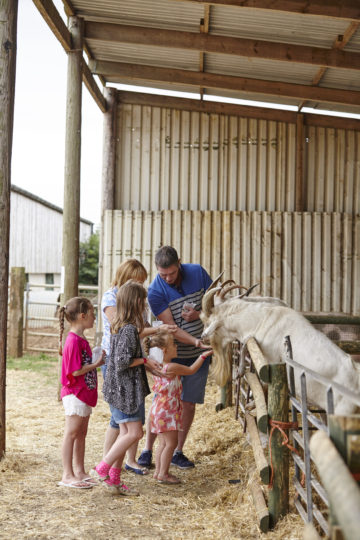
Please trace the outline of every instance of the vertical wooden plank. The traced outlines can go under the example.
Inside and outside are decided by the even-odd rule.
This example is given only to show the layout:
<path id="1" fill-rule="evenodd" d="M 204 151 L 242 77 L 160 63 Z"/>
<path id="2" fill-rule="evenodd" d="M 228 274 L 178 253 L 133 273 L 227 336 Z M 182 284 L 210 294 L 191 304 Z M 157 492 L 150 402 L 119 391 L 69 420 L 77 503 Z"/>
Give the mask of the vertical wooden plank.
<path id="1" fill-rule="evenodd" d="M 331 262 L 331 286 L 332 296 L 331 309 L 336 312 L 341 311 L 341 293 L 342 289 L 341 280 L 342 282 L 341 271 L 342 266 L 341 259 L 342 247 L 341 249 L 342 239 L 342 227 L 341 216 L 338 212 L 331 214 L 331 239 L 332 247 L 331 251 L 332 255 Z"/>
<path id="2" fill-rule="evenodd" d="M 213 276 L 215 275 L 212 268 L 212 222 L 212 214 L 210 211 L 206 211 L 201 215 L 203 216 L 202 223 L 202 236 L 203 240 L 202 249 L 202 256 L 201 265 L 205 267 L 210 275 Z"/>
<path id="3" fill-rule="evenodd" d="M 202 264 L 202 251 L 208 248 L 204 242 L 202 232 L 202 211 L 195 211 L 191 212 L 192 218 L 191 222 L 192 228 L 191 256 L 189 260 L 193 262 L 197 262 L 198 264 Z M 209 274 L 211 270 L 206 268 Z"/>
<path id="4" fill-rule="evenodd" d="M 315 165 L 315 158 L 317 150 L 317 139 L 316 128 L 310 125 L 307 129 L 308 136 L 307 139 L 308 140 L 307 147 L 307 173 L 306 196 L 306 211 L 315 211 L 315 184 L 316 180 Z"/>
<path id="5" fill-rule="evenodd" d="M 269 121 L 268 124 L 266 145 L 267 161 L 267 166 L 268 172 L 266 180 L 267 191 L 266 196 L 265 210 L 272 211 L 276 210 L 276 182 L 277 172 L 276 151 L 276 147 L 274 144 L 277 140 L 277 127 L 278 123 L 274 121 Z"/>
<path id="6" fill-rule="evenodd" d="M 10 291 L 9 314 L 9 357 L 19 358 L 23 356 L 23 333 L 24 311 L 24 300 L 25 276 L 25 267 L 12 267 L 10 275 Z"/>
<path id="7" fill-rule="evenodd" d="M 141 261 L 142 255 L 142 249 L 143 227 L 143 213 L 140 211 L 135 211 L 132 213 L 133 223 L 132 246 L 132 250 L 131 257 L 137 259 Z"/>
<path id="8" fill-rule="evenodd" d="M 354 157 L 356 166 L 354 166 L 354 185 L 353 200 L 354 198 L 353 214 L 356 215 L 360 213 L 360 199 L 359 195 L 360 191 L 360 166 L 358 165 L 360 162 L 360 132 L 356 130 L 355 135 L 355 153 Z"/>
<path id="9" fill-rule="evenodd" d="M 240 262 L 241 260 L 240 277 L 240 284 L 244 286 L 249 287 L 255 283 L 252 279 L 252 273 L 251 269 L 252 263 L 251 253 L 252 249 L 252 233 L 251 212 L 240 212 L 240 221 L 241 227 L 240 231 L 241 247 L 241 255 Z"/>
<path id="10" fill-rule="evenodd" d="M 152 253 L 151 262 L 152 260 L 150 275 L 150 283 L 154 279 L 156 275 L 155 254 L 158 249 L 163 245 L 162 240 L 162 234 L 164 227 L 164 218 L 162 212 L 157 212 L 153 214 L 153 221 L 152 244 Z"/>
<path id="11" fill-rule="evenodd" d="M 169 172 L 168 182 L 167 187 L 169 191 L 169 209 L 173 210 L 178 209 L 179 205 L 179 166 L 180 148 L 182 143 L 180 133 L 180 111 L 175 109 L 171 109 L 171 138 L 172 142 L 170 155 Z"/>
<path id="12" fill-rule="evenodd" d="M 189 174 L 190 152 L 191 146 L 190 123 L 190 113 L 187 111 L 181 111 L 180 118 L 181 147 L 180 150 L 179 177 L 179 204 L 178 208 L 182 210 L 189 210 Z"/>
<path id="13" fill-rule="evenodd" d="M 182 212 L 182 238 L 183 236 L 182 245 L 182 251 L 181 249 L 182 257 L 182 261 L 192 263 L 196 262 L 192 260 L 192 247 L 193 241 L 192 218 L 192 212 L 187 210 Z"/>
<path id="14" fill-rule="evenodd" d="M 215 176 L 217 183 L 217 196 L 216 205 L 214 209 L 219 210 L 226 210 L 226 204 L 227 196 L 226 198 L 227 184 L 227 173 L 226 160 L 224 157 L 224 153 L 226 157 L 226 145 L 225 136 L 227 124 L 227 116 L 223 115 L 217 115 L 218 123 L 217 146 L 218 162 Z"/>
<path id="15" fill-rule="evenodd" d="M 352 216 L 343 213 L 342 217 L 343 221 L 342 248 L 342 311 L 345 313 L 350 313 L 351 307 L 351 298 L 352 292 L 351 288 L 352 280 L 352 241 L 353 237 L 352 232 Z"/>
<path id="16" fill-rule="evenodd" d="M 257 165 L 257 151 L 258 125 L 257 120 L 249 119 L 249 129 L 247 138 L 248 156 L 248 172 L 247 195 L 247 204 L 246 209 L 250 211 L 256 211 L 256 195 L 258 184 L 258 175 L 259 173 Z"/>
<path id="17" fill-rule="evenodd" d="M 232 274 L 232 260 L 231 237 L 231 231 L 232 229 L 231 224 L 231 220 L 232 212 L 225 211 L 221 213 L 222 221 L 221 227 L 222 233 L 222 238 L 221 242 L 222 248 L 222 263 L 220 271 L 224 270 L 224 276 L 226 276 L 226 279 L 230 279 Z"/>
<path id="18" fill-rule="evenodd" d="M 151 163 L 150 159 L 151 143 L 151 137 L 152 133 L 151 128 L 152 107 L 148 106 L 143 106 L 141 109 L 141 128 L 139 136 L 140 142 L 140 161 L 137 165 L 139 169 L 140 182 L 139 203 L 134 209 L 137 210 L 150 210 L 150 192 L 150 177 Z"/>
<path id="19" fill-rule="evenodd" d="M 131 210 L 135 210 L 139 208 L 140 202 L 140 192 L 141 188 L 140 181 L 140 169 L 139 165 L 141 162 L 141 148 L 142 140 L 141 142 L 142 124 L 142 105 L 134 105 L 132 108 L 132 117 L 131 140 L 131 164 L 130 162 L 131 172 L 130 199 L 128 208 Z"/>
<path id="20" fill-rule="evenodd" d="M 262 295 L 264 295 L 265 285 L 262 281 L 261 266 L 261 236 L 262 232 L 261 227 L 261 212 L 251 212 L 251 266 L 250 270 L 251 274 L 251 284 L 256 284 L 254 283 L 260 282 L 260 287 L 256 290 Z"/>
<path id="21" fill-rule="evenodd" d="M 295 161 L 296 149 L 295 124 L 284 124 L 284 133 L 286 138 L 286 142 L 281 140 L 281 144 L 286 144 L 287 149 L 286 154 L 286 161 L 284 173 L 285 199 L 282 210 L 293 211 L 295 210 L 295 192 L 296 194 L 295 185 L 295 177 L 296 173 L 294 165 Z M 305 173 L 303 172 L 303 209 L 306 209 L 306 198 L 304 194 L 307 189 L 307 185 L 305 185 Z M 306 148 L 306 138 L 304 132 L 304 155 Z M 303 171 L 305 170 L 305 162 L 303 166 Z M 305 158 L 303 158 L 304 162 Z"/>
<path id="22" fill-rule="evenodd" d="M 282 239 L 283 233 L 282 229 L 281 212 L 272 212 L 272 280 L 272 285 L 270 294 L 275 297 L 281 297 L 282 292 L 281 287 L 281 282 L 282 244 Z"/>
<path id="23" fill-rule="evenodd" d="M 212 224 L 211 228 L 212 232 L 211 243 L 211 275 L 217 276 L 222 270 L 222 263 L 223 265 L 222 256 L 222 233 L 221 226 L 222 228 L 221 216 L 221 212 L 215 210 L 212 214 Z"/>
<path id="24" fill-rule="evenodd" d="M 272 270 L 272 261 L 273 257 L 272 248 L 272 217 L 270 212 L 262 212 L 261 215 L 262 222 L 261 245 L 261 279 L 263 286 L 263 294 L 271 297 L 273 277 Z"/>
<path id="25" fill-rule="evenodd" d="M 124 221 L 122 240 L 122 253 L 121 260 L 127 259 L 132 257 L 133 235 L 133 211 L 123 211 L 123 223 Z"/>
<path id="26" fill-rule="evenodd" d="M 218 179 L 219 151 L 219 119 L 218 115 L 212 114 L 211 113 L 210 117 L 209 146 L 209 171 L 208 176 L 209 204 L 208 208 L 211 210 L 216 210 L 218 206 L 218 196 L 219 192 Z"/>
<path id="27" fill-rule="evenodd" d="M 352 285 L 351 289 L 353 292 L 351 299 L 352 299 L 351 312 L 353 315 L 360 313 L 360 289 L 359 285 L 360 281 L 360 217 L 355 215 L 353 217 L 354 222 L 353 231 L 353 254 L 352 281 Z"/>
<path id="28" fill-rule="evenodd" d="M 169 181 L 170 155 L 172 150 L 172 146 L 174 143 L 171 137 L 171 110 L 163 108 L 161 110 L 161 155 L 160 178 L 160 210 L 169 210 L 169 187 L 168 185 Z"/>
<path id="29" fill-rule="evenodd" d="M 240 212 L 231 212 L 231 240 L 229 249 L 231 250 L 231 272 L 229 278 L 234 279 L 236 283 L 241 284 L 241 277 L 240 273 L 241 265 L 241 233 L 240 216 Z"/>
<path id="30" fill-rule="evenodd" d="M 312 246 L 311 255 L 312 266 L 311 285 L 311 311 L 316 312 L 321 311 L 321 302 L 320 298 L 321 294 L 321 267 L 323 263 L 322 259 L 321 244 L 323 237 L 321 218 L 321 214 L 318 212 L 312 213 L 312 237 L 311 242 Z"/>
<path id="31" fill-rule="evenodd" d="M 317 152 L 315 158 L 316 167 L 315 188 L 315 211 L 323 211 L 325 202 L 324 200 L 325 192 L 325 172 L 326 150 L 325 138 L 326 132 L 325 128 L 317 128 Z"/>
<path id="32" fill-rule="evenodd" d="M 309 256 L 306 251 L 303 251 L 303 247 L 306 250 L 307 246 L 303 246 L 302 241 L 302 213 L 294 213 L 293 216 L 292 239 L 292 265 L 291 269 L 292 275 L 292 296 L 291 307 L 297 310 L 306 309 L 302 307 L 302 289 L 308 285 L 302 277 L 302 268 L 307 269 L 306 265 L 302 266 L 304 260 Z"/>
<path id="33" fill-rule="evenodd" d="M 326 129 L 326 149 L 325 172 L 325 196 L 324 207 L 325 211 L 332 212 L 334 209 L 334 202 L 335 198 L 334 189 L 334 160 L 336 152 L 335 139 L 335 129 Z"/>
<path id="34" fill-rule="evenodd" d="M 115 188 L 117 194 L 116 199 L 117 208 L 130 209 L 131 190 L 130 187 L 132 184 L 132 162 L 133 160 L 131 139 L 132 141 L 132 112 L 133 106 L 125 104 L 120 106 L 121 114 L 118 123 L 118 129 L 120 129 L 120 143 L 121 151 L 117 157 L 116 168 L 118 172 L 116 177 Z"/>
<path id="35" fill-rule="evenodd" d="M 266 204 L 268 185 L 268 180 L 269 176 L 268 174 L 267 151 L 267 121 L 263 120 L 258 120 L 258 131 L 256 140 L 257 160 L 257 171 L 258 169 L 256 192 L 256 210 L 263 211 L 266 209 Z"/>
<path id="36" fill-rule="evenodd" d="M 152 241 L 153 235 L 153 212 L 148 211 L 143 213 L 143 219 L 142 246 L 141 261 L 150 275 L 152 265 L 153 249 Z M 147 284 L 149 284 L 151 281 L 148 276 Z"/>
<path id="37" fill-rule="evenodd" d="M 152 107 L 151 124 L 150 158 L 150 191 L 149 195 L 150 211 L 156 211 L 161 210 L 160 205 L 160 174 L 161 152 L 161 109 L 158 107 Z"/>
<path id="38" fill-rule="evenodd" d="M 210 209 L 210 186 L 209 188 L 211 170 L 210 165 L 211 156 L 210 145 L 210 115 L 203 112 L 200 116 L 201 123 L 199 137 L 200 135 L 199 144 L 200 159 L 199 166 L 199 208 L 203 210 Z"/>
<path id="39" fill-rule="evenodd" d="M 245 117 L 238 119 L 238 132 L 236 141 L 238 146 L 238 176 L 237 205 L 237 209 L 243 211 L 248 210 L 247 202 L 248 196 L 248 173 L 249 175 L 248 166 L 248 146 L 247 142 L 248 134 L 248 121 Z"/>
<path id="40" fill-rule="evenodd" d="M 238 118 L 233 116 L 229 118 L 227 141 L 228 140 L 227 152 L 228 172 L 228 184 L 227 193 L 226 208 L 232 211 L 236 211 L 239 207 L 237 203 L 238 199 L 238 192 L 239 188 L 238 183 L 238 158 L 239 154 L 238 147 Z"/>
<path id="41" fill-rule="evenodd" d="M 162 245 L 172 245 L 172 217 L 171 212 L 170 210 L 166 210 L 162 212 L 163 219 L 162 224 L 161 246 Z"/>
<path id="42" fill-rule="evenodd" d="M 322 235 L 320 244 L 321 252 L 321 295 L 320 310 L 324 312 L 329 312 L 331 309 L 331 298 L 332 294 L 331 283 L 332 279 L 331 272 L 332 251 L 331 240 L 331 213 L 325 213 L 320 216 L 322 221 L 321 228 Z"/>
<path id="43" fill-rule="evenodd" d="M 181 253 L 181 257 L 183 257 L 183 245 L 182 224 L 182 220 L 183 212 L 179 210 L 175 210 L 171 212 L 172 224 L 172 245 L 175 247 L 179 254 Z"/>
<path id="44" fill-rule="evenodd" d="M 103 265 L 102 284 L 102 291 L 106 290 L 110 287 L 112 272 L 112 260 L 115 255 L 115 251 L 113 251 L 113 211 L 107 210 L 104 214 L 104 247 L 103 251 L 104 255 Z"/>
<path id="45" fill-rule="evenodd" d="M 345 131 L 337 128 L 336 133 L 336 175 L 335 180 L 336 190 L 335 211 L 340 212 L 344 212 L 344 181 L 345 171 L 344 167 L 345 159 Z"/>
<path id="46" fill-rule="evenodd" d="M 189 178 L 189 210 L 206 209 L 207 204 L 203 199 L 202 187 L 204 183 L 203 178 L 204 174 L 206 175 L 206 171 L 204 172 L 204 158 L 201 144 L 202 130 L 203 132 L 202 121 L 204 115 L 196 112 L 191 112 L 190 119 L 190 154 L 189 158 L 190 160 L 189 167 L 190 171 Z"/>
<path id="47" fill-rule="evenodd" d="M 293 262 L 292 258 L 293 250 L 293 242 L 292 219 L 292 213 L 288 212 L 282 213 L 282 244 L 281 281 L 281 298 L 285 300 L 288 304 L 293 306 L 292 301 L 292 272 Z"/>
<path id="48" fill-rule="evenodd" d="M 313 277 L 314 267 L 320 264 L 320 259 L 314 259 L 314 255 L 312 249 L 314 240 L 313 233 L 316 237 L 317 231 L 313 231 L 312 214 L 310 213 L 306 213 L 300 214 L 299 212 L 298 216 L 302 221 L 301 256 L 302 254 L 301 267 L 297 271 L 300 284 L 301 298 L 301 310 L 306 311 L 312 311 L 313 307 L 313 296 L 314 290 L 313 283 L 314 275 Z M 317 291 L 316 286 L 314 291 Z"/>
<path id="49" fill-rule="evenodd" d="M 0 114 L 0 244 L 0 302 L 1 306 L 0 315 L 0 460 L 4 456 L 6 448 L 6 358 L 7 336 L 8 290 L 9 264 L 10 199 L 11 183 L 11 150 L 12 146 L 16 61 L 17 39 L 17 18 L 18 4 L 17 0 L 3 0 L 0 4 L 0 41 L 2 45 L 0 51 L 0 85 L 1 91 Z M 6 42 L 9 46 L 5 47 Z"/>
<path id="50" fill-rule="evenodd" d="M 360 192 L 354 193 L 354 159 L 355 155 L 354 140 L 355 131 L 347 130 L 345 132 L 345 167 L 344 190 L 344 212 L 352 214 L 354 210 L 354 195 L 358 200 L 360 197 Z"/>
<path id="51" fill-rule="evenodd" d="M 304 115 L 297 112 L 296 119 L 296 158 L 295 165 L 296 169 L 295 178 L 295 189 L 296 193 L 295 198 L 295 211 L 304 211 L 304 204 L 303 197 L 304 191 L 303 187 L 304 165 Z"/>
<path id="52" fill-rule="evenodd" d="M 113 211 L 112 214 L 112 247 L 111 245 L 113 255 L 112 259 L 111 272 L 109 283 L 109 285 L 112 280 L 114 275 L 117 268 L 125 258 L 124 253 L 123 236 L 124 238 L 124 223 L 125 221 L 124 212 L 120 211 Z"/>

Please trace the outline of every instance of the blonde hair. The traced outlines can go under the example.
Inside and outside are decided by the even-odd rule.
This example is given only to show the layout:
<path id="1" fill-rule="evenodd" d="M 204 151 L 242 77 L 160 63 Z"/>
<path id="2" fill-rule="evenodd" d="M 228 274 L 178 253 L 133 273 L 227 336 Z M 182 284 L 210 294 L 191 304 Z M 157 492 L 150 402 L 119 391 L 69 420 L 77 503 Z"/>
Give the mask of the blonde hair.
<path id="1" fill-rule="evenodd" d="M 116 334 L 120 328 L 127 324 L 131 324 L 135 325 L 140 333 L 144 327 L 144 321 L 143 314 L 145 307 L 145 302 L 147 295 L 146 289 L 137 281 L 131 279 L 119 288 L 116 298 L 116 314 L 111 327 L 111 333 Z"/>
<path id="2" fill-rule="evenodd" d="M 121 263 L 116 272 L 113 282 L 111 283 L 111 287 L 117 287 L 119 288 L 126 283 L 130 279 L 143 283 L 147 278 L 148 274 L 145 268 L 139 260 L 135 259 L 129 259 Z"/>
<path id="3" fill-rule="evenodd" d="M 169 342 L 174 341 L 173 335 L 165 330 L 162 331 L 160 326 L 159 333 L 154 335 L 146 337 L 143 341 L 143 346 L 146 356 L 148 356 L 150 348 L 157 347 L 162 349 L 166 348 L 169 344 Z"/>
<path id="4" fill-rule="evenodd" d="M 62 355 L 62 341 L 64 329 L 64 322 L 65 318 L 69 323 L 76 321 L 78 315 L 82 313 L 86 315 L 90 310 L 93 306 L 90 300 L 85 297 L 74 297 L 69 300 L 59 311 L 59 324 L 60 328 L 59 339 L 59 354 Z"/>

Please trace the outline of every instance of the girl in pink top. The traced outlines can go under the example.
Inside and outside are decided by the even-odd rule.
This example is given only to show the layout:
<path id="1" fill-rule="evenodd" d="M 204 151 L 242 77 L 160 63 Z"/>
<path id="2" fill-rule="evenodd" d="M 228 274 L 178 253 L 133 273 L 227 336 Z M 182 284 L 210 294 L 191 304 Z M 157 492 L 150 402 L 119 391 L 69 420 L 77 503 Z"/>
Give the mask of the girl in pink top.
<path id="1" fill-rule="evenodd" d="M 63 473 L 62 480 L 58 485 L 73 488 L 84 489 L 91 488 L 95 481 L 84 471 L 85 440 L 90 415 L 97 402 L 97 374 L 96 369 L 104 363 L 103 356 L 92 364 L 92 354 L 89 344 L 84 335 L 84 330 L 92 328 L 95 320 L 94 310 L 90 301 L 83 297 L 76 297 L 69 300 L 60 310 L 60 354 L 62 354 L 61 385 L 61 396 L 65 411 L 65 429 L 62 450 Z M 61 349 L 65 318 L 70 324 L 70 330 L 66 339 L 63 352 Z"/>
<path id="2" fill-rule="evenodd" d="M 178 431 L 182 431 L 182 403 L 181 399 L 182 385 L 180 375 L 192 375 L 198 371 L 206 358 L 212 354 L 212 350 L 205 350 L 190 367 L 172 361 L 177 355 L 177 348 L 173 336 L 166 332 L 162 332 L 160 326 L 160 333 L 146 339 L 146 347 L 157 347 L 163 350 L 163 369 L 164 377 L 154 377 L 155 384 L 152 388 L 155 394 L 150 410 L 151 426 L 151 432 L 158 434 L 159 442 L 156 455 L 154 478 L 164 484 L 180 484 L 180 479 L 168 472 L 173 454 L 178 442 Z"/>

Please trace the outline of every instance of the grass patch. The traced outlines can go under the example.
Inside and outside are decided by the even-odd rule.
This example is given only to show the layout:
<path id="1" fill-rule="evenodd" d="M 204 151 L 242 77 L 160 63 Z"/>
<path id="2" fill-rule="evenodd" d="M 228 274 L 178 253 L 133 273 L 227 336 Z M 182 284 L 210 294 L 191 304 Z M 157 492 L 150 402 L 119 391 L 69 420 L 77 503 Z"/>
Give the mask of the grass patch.
<path id="1" fill-rule="evenodd" d="M 43 353 L 37 355 L 33 355 L 27 354 L 20 358 L 7 357 L 7 369 L 37 372 L 49 375 L 51 371 L 53 373 L 58 361 L 56 357 L 49 356 Z"/>

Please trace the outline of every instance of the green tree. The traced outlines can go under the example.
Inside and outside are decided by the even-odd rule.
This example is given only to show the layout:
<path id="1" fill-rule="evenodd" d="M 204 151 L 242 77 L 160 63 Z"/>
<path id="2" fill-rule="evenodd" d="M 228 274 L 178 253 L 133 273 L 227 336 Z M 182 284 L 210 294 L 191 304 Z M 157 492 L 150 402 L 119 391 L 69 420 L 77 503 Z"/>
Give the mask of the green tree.
<path id="1" fill-rule="evenodd" d="M 96 233 L 92 234 L 86 242 L 81 242 L 79 248 L 79 284 L 97 285 L 98 281 L 99 250 L 99 232 L 97 231 Z"/>

